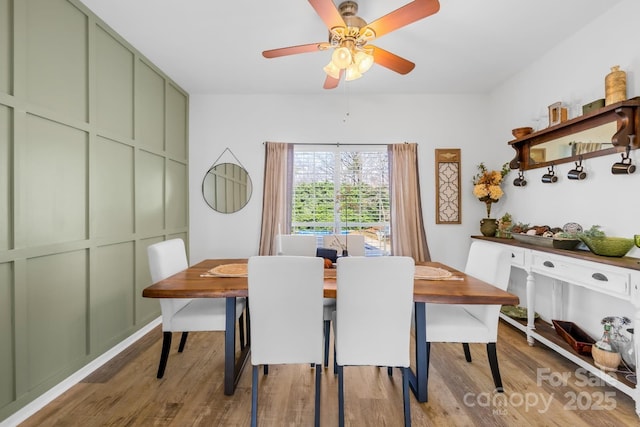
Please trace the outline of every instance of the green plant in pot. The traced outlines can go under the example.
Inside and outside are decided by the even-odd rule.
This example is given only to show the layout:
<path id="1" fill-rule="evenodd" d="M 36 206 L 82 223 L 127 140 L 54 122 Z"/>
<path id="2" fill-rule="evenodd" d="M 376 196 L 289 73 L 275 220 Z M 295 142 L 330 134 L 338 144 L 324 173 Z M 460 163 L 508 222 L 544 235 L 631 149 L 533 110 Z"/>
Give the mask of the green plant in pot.
<path id="1" fill-rule="evenodd" d="M 597 255 L 613 257 L 624 257 L 634 245 L 634 239 L 621 237 L 609 237 L 601 230 L 599 225 L 594 225 L 588 230 L 578 233 L 577 235 L 580 239 L 589 249 L 593 253 Z"/>
<path id="2" fill-rule="evenodd" d="M 503 216 L 499 218 L 497 223 L 498 229 L 496 233 L 497 237 L 507 238 L 511 238 L 511 230 L 513 226 L 513 218 L 511 214 L 507 212 Z"/>

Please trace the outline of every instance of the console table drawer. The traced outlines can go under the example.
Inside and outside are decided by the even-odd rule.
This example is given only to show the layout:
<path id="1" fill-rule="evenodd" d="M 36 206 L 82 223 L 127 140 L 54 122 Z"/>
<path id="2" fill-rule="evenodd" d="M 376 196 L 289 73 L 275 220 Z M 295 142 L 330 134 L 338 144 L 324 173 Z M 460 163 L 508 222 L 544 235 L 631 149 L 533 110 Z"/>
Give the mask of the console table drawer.
<path id="1" fill-rule="evenodd" d="M 630 297 L 630 274 L 621 269 L 609 268 L 603 265 L 584 261 L 579 263 L 570 262 L 564 257 L 562 258 L 548 255 L 544 253 L 534 252 L 532 258 L 532 271 L 553 278 L 596 290 L 600 292 L 620 297 L 621 296 Z"/>
<path id="2" fill-rule="evenodd" d="M 524 267 L 525 265 L 525 250 L 518 248 L 509 248 L 509 250 L 511 254 L 511 264 L 514 266 L 520 267 Z"/>

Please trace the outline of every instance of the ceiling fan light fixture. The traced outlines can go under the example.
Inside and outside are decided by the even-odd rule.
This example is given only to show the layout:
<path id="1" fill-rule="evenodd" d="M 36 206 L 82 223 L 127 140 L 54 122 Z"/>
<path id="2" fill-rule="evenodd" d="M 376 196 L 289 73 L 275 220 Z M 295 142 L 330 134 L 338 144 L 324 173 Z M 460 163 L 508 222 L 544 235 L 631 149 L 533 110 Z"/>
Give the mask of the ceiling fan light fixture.
<path id="1" fill-rule="evenodd" d="M 369 70 L 372 66 L 374 62 L 373 55 L 367 53 L 363 51 L 358 51 L 354 56 L 354 61 L 357 66 L 359 72 L 364 73 Z"/>
<path id="2" fill-rule="evenodd" d="M 323 69 L 324 70 L 326 74 L 335 79 L 339 79 L 340 77 L 340 69 L 332 62 L 334 61 L 330 61 Z"/>
<path id="3" fill-rule="evenodd" d="M 346 47 L 340 47 L 335 49 L 332 55 L 332 62 L 336 67 L 340 69 L 344 69 L 348 67 L 352 62 L 352 56 L 350 50 Z"/>
<path id="4" fill-rule="evenodd" d="M 362 73 L 359 70 L 357 65 L 356 64 L 352 64 L 346 68 L 345 79 L 346 81 L 350 81 L 355 80 L 361 77 L 362 77 Z"/>
<path id="5" fill-rule="evenodd" d="M 308 0 L 329 31 L 328 41 L 293 46 L 263 51 L 262 55 L 266 58 L 272 58 L 309 52 L 333 49 L 330 62 L 323 69 L 327 75 L 323 89 L 333 89 L 337 87 L 340 79 L 353 80 L 361 77 L 375 63 L 403 75 L 412 71 L 416 65 L 408 60 L 376 46 L 368 46 L 369 42 L 393 31 L 437 13 L 440 8 L 440 0 L 411 0 L 406 4 L 369 23 L 357 15 L 358 11 L 357 0 L 340 0 L 339 5 L 335 5 L 335 0 Z"/>

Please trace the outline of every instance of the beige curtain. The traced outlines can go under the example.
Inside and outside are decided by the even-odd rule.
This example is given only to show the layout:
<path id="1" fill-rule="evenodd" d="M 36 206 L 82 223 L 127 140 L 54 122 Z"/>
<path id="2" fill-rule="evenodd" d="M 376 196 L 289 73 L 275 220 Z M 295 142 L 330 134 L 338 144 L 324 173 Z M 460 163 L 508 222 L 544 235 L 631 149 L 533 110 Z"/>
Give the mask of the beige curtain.
<path id="1" fill-rule="evenodd" d="M 262 219 L 261 232 L 259 248 L 259 255 L 274 255 L 276 251 L 276 235 L 280 232 L 284 234 L 290 234 L 290 215 L 293 163 L 293 144 L 265 142 L 265 159 Z"/>
<path id="2" fill-rule="evenodd" d="M 427 244 L 426 235 L 424 228 L 421 203 L 417 155 L 417 143 L 404 143 L 402 144 L 392 144 L 388 146 L 389 162 L 390 207 L 391 251 L 392 255 L 413 257 L 416 262 L 427 261 L 431 260 Z"/>

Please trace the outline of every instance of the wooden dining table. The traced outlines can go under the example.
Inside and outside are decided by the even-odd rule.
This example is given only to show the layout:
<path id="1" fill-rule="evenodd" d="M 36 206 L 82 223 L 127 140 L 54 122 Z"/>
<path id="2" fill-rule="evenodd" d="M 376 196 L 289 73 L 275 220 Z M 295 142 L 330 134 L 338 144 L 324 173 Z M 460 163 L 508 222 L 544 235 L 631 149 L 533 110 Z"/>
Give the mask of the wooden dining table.
<path id="1" fill-rule="evenodd" d="M 248 277 L 217 277 L 208 272 L 213 268 L 221 265 L 246 263 L 248 259 L 207 259 L 165 279 L 151 285 L 143 290 L 143 297 L 154 298 L 226 298 L 225 359 L 224 386 L 224 395 L 233 394 L 250 352 L 250 330 L 247 334 L 247 342 L 236 357 L 235 309 L 237 297 L 248 297 Z M 412 368 L 409 380 L 411 389 L 419 402 L 428 401 L 427 386 L 428 380 L 427 375 L 428 371 L 426 347 L 426 303 L 449 304 L 481 304 L 516 305 L 520 302 L 517 296 L 438 262 L 416 263 L 445 270 L 451 272 L 451 277 L 433 280 L 415 279 L 414 283 L 415 349 L 415 372 Z M 325 269 L 324 296 L 330 298 L 336 298 L 336 282 L 335 269 Z M 250 328 L 250 317 L 247 315 L 247 327 Z"/>

